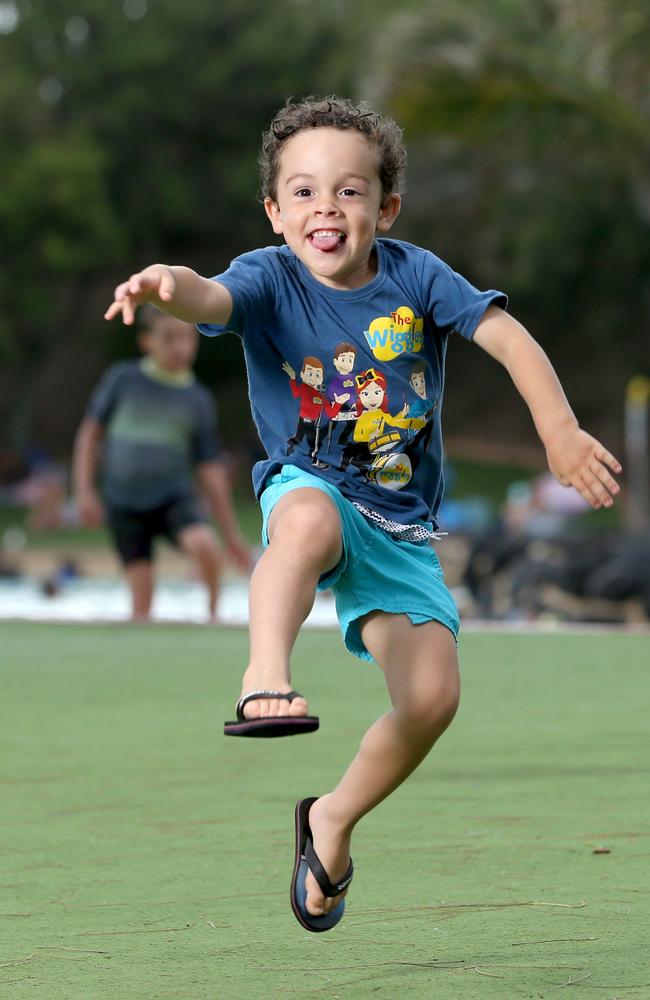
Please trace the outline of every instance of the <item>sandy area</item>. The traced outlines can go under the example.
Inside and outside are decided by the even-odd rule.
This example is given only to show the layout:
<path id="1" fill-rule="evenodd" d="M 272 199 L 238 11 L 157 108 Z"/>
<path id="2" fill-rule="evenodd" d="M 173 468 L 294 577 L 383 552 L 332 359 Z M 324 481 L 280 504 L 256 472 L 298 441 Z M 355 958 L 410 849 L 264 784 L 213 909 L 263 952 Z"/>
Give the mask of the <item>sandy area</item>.
<path id="1" fill-rule="evenodd" d="M 54 550 L 50 548 L 30 547 L 21 553 L 19 561 L 21 569 L 26 575 L 41 578 L 53 574 L 64 559 L 74 559 L 83 575 L 90 577 L 116 577 L 120 571 L 120 566 L 114 552 L 107 548 L 90 549 L 82 548 L 77 549 L 73 546 L 69 549 Z M 167 546 L 160 546 L 156 558 L 157 575 L 173 578 L 184 578 L 192 574 L 191 564 L 188 559 Z"/>

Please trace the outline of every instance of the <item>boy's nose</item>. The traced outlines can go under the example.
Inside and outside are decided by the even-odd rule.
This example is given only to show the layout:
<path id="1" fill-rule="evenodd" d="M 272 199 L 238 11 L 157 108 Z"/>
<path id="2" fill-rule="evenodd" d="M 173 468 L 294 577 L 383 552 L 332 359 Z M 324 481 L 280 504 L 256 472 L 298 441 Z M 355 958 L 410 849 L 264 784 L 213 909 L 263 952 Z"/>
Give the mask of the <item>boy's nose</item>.
<path id="1" fill-rule="evenodd" d="M 329 199 L 324 199 L 315 206 L 315 214 L 321 216 L 334 216 L 338 214 L 338 207 Z"/>

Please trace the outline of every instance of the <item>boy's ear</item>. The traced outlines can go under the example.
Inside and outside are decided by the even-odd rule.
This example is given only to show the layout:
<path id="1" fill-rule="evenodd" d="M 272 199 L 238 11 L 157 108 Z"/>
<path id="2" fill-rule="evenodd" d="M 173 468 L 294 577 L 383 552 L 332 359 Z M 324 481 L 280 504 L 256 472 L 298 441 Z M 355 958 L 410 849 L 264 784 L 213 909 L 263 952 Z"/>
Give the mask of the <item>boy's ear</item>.
<path id="1" fill-rule="evenodd" d="M 269 197 L 264 198 L 264 206 L 267 216 L 271 223 L 274 233 L 279 235 L 283 233 L 283 229 L 280 211 L 278 204 L 272 199 Z"/>
<path id="2" fill-rule="evenodd" d="M 385 232 L 389 231 L 399 214 L 401 207 L 401 196 L 398 194 L 391 194 L 384 201 L 379 210 L 376 228 L 378 232 Z"/>

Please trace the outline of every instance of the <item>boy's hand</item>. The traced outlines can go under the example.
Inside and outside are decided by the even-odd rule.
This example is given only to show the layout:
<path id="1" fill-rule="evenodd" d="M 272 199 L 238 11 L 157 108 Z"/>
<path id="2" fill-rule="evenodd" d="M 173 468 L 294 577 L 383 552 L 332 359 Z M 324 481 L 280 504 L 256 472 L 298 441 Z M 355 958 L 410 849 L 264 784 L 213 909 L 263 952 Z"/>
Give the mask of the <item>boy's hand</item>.
<path id="1" fill-rule="evenodd" d="M 121 312 L 123 323 L 127 325 L 133 325 L 137 306 L 149 302 L 168 302 L 172 300 L 176 287 L 176 282 L 170 268 L 157 264 L 146 268 L 141 272 L 134 274 L 125 282 L 117 286 L 114 293 L 114 300 L 104 315 L 104 319 L 111 320 Z"/>
<path id="2" fill-rule="evenodd" d="M 104 519 L 104 512 L 102 503 L 97 493 L 93 490 L 89 490 L 78 493 L 77 500 L 77 509 L 79 520 L 84 527 L 95 527 L 101 524 Z"/>
<path id="3" fill-rule="evenodd" d="M 610 507 L 614 504 L 614 498 L 620 491 L 620 487 L 611 473 L 621 474 L 622 467 L 616 458 L 597 440 L 576 425 L 556 434 L 546 449 L 549 468 L 556 479 L 564 486 L 573 486 L 593 508 Z"/>
<path id="4" fill-rule="evenodd" d="M 246 540 L 240 535 L 237 532 L 224 539 L 226 549 L 228 556 L 235 565 L 244 573 L 251 573 L 254 560 L 251 548 Z"/>

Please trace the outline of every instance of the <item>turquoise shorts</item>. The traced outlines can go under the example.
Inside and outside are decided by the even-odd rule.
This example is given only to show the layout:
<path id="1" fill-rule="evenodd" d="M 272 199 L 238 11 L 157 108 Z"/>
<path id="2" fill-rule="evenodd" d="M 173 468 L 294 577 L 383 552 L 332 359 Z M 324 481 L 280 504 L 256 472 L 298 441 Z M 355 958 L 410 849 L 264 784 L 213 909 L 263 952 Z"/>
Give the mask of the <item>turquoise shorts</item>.
<path id="1" fill-rule="evenodd" d="M 456 637 L 459 629 L 459 617 L 455 603 L 444 582 L 443 573 L 436 555 L 429 544 L 398 541 L 370 522 L 334 487 L 322 479 L 292 466 L 283 466 L 281 472 L 269 478 L 260 499 L 263 517 L 262 539 L 265 548 L 268 544 L 267 526 L 270 515 L 280 498 L 292 490 L 306 487 L 319 489 L 330 497 L 337 506 L 341 523 L 343 553 L 337 567 L 320 577 L 318 590 L 332 589 L 335 597 L 337 614 L 345 645 L 350 652 L 363 659 L 373 660 L 361 638 L 359 620 L 373 610 L 407 615 L 414 625 L 434 620 L 441 623 Z"/>

